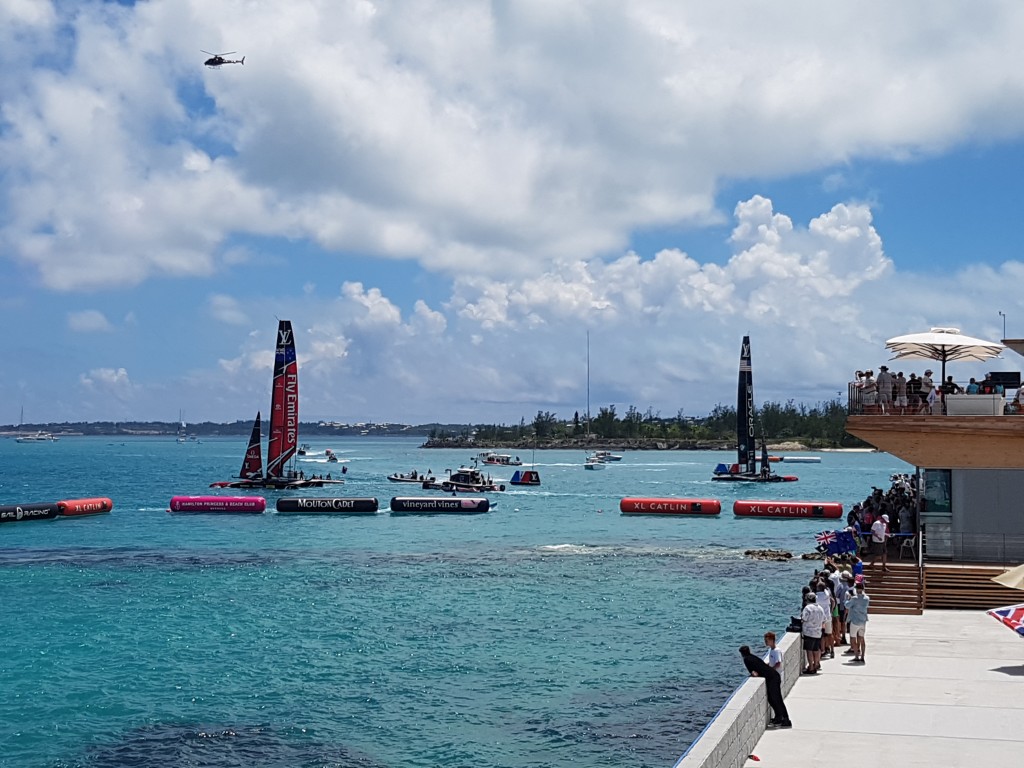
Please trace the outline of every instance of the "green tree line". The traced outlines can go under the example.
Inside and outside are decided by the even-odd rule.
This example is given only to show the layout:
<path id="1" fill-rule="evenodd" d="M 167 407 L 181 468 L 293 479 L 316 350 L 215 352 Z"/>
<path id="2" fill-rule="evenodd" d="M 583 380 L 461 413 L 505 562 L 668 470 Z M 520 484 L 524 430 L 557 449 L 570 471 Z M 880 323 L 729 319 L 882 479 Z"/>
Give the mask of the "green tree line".
<path id="1" fill-rule="evenodd" d="M 468 425 L 458 430 L 433 429 L 429 436 L 433 439 L 474 437 L 479 440 L 515 442 L 534 440 L 539 443 L 591 438 L 605 440 L 651 440 L 682 443 L 735 442 L 737 414 L 734 406 L 717 405 L 706 417 L 687 417 L 681 409 L 673 416 L 665 417 L 649 408 L 643 413 L 631 404 L 621 416 L 614 405 L 598 408 L 588 424 L 585 415 L 576 412 L 567 420 L 550 411 L 539 411 L 530 423 L 523 419 L 516 425 L 496 424 Z M 837 398 L 811 406 L 790 401 L 783 403 L 767 401 L 757 410 L 756 419 L 759 440 L 762 436 L 769 442 L 796 440 L 815 447 L 846 447 L 863 445 L 862 441 L 845 433 L 847 409 Z"/>

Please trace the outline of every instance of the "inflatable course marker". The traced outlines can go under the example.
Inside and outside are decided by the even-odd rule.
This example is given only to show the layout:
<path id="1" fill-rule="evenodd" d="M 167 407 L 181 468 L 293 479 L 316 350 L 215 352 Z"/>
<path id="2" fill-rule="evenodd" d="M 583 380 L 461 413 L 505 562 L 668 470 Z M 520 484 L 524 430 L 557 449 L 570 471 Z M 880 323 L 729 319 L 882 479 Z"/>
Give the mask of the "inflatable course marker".
<path id="1" fill-rule="evenodd" d="M 836 502 L 744 501 L 736 500 L 733 506 L 734 515 L 747 517 L 788 518 L 837 519 L 842 517 L 843 513 L 842 503 Z"/>
<path id="2" fill-rule="evenodd" d="M 55 520 L 60 511 L 57 503 L 26 503 L 28 504 L 0 505 L 0 523 L 40 520 Z"/>
<path id="3" fill-rule="evenodd" d="M 490 506 L 489 499 L 481 497 L 393 497 L 390 503 L 390 510 L 392 515 L 427 515 L 450 514 L 456 515 L 479 514 L 488 512 Z"/>
<path id="4" fill-rule="evenodd" d="M 231 514 L 262 514 L 267 506 L 264 497 L 252 496 L 176 496 L 171 499 L 168 512 L 175 513 L 208 513 Z"/>
<path id="5" fill-rule="evenodd" d="M 110 498 L 94 498 L 63 500 L 56 503 L 59 509 L 60 516 L 65 517 L 78 517 L 110 513 L 113 507 L 113 503 Z"/>
<path id="6" fill-rule="evenodd" d="M 697 516 L 708 516 L 719 515 L 721 511 L 721 502 L 714 499 L 684 499 L 662 498 L 625 498 L 620 501 L 620 510 L 623 515 L 651 515 L 674 516 L 692 515 Z"/>
<path id="7" fill-rule="evenodd" d="M 276 503 L 277 514 L 294 515 L 373 515 L 377 513 L 379 508 L 378 500 L 374 498 L 338 498 L 316 497 L 279 498 Z"/>

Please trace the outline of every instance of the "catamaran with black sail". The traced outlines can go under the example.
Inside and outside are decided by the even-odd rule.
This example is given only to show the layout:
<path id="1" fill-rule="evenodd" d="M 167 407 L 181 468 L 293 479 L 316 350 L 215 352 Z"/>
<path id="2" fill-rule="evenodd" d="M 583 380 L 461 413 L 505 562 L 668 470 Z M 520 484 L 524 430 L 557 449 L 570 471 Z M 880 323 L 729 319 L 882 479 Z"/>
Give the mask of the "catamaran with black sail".
<path id="1" fill-rule="evenodd" d="M 752 373 L 752 362 L 749 336 L 743 336 L 740 357 L 737 396 L 737 462 L 731 465 L 721 463 L 715 468 L 712 479 L 717 481 L 770 482 L 796 481 L 798 477 L 787 475 L 777 475 L 771 471 L 766 445 L 762 436 L 761 457 L 761 468 L 758 472 Z"/>
<path id="2" fill-rule="evenodd" d="M 265 475 L 261 457 L 261 415 L 257 413 L 240 473 L 237 479 L 212 483 L 210 487 L 266 489 L 295 489 L 321 487 L 326 485 L 343 484 L 343 480 L 334 480 L 306 478 L 303 472 L 295 470 L 293 459 L 297 452 L 299 419 L 298 410 L 298 367 L 291 321 L 281 320 L 278 325 L 273 382 L 269 437 L 267 451 L 267 462 Z"/>

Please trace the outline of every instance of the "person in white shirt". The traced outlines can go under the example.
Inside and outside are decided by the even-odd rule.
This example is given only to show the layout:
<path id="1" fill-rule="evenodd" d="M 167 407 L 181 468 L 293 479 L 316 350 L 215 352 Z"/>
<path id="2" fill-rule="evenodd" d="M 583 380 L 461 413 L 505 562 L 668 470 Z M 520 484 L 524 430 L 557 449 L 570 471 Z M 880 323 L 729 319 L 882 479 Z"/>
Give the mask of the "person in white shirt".
<path id="1" fill-rule="evenodd" d="M 801 613 L 803 646 L 808 666 L 803 670 L 804 674 L 817 674 L 820 668 L 822 627 L 825 619 L 824 611 L 818 606 L 814 593 L 808 593 L 804 599 L 804 606 Z"/>
<path id="2" fill-rule="evenodd" d="M 883 514 L 872 523 L 871 532 L 871 552 L 872 558 L 870 564 L 872 568 L 875 566 L 876 558 L 880 553 L 882 560 L 883 572 L 887 572 L 887 541 L 890 535 L 888 526 L 889 522 L 889 518 L 887 514 Z"/>
<path id="3" fill-rule="evenodd" d="M 776 634 L 770 631 L 765 633 L 764 638 L 764 642 L 768 650 L 764 656 L 764 660 L 770 667 L 778 672 L 781 678 L 784 678 L 781 652 L 776 646 Z"/>

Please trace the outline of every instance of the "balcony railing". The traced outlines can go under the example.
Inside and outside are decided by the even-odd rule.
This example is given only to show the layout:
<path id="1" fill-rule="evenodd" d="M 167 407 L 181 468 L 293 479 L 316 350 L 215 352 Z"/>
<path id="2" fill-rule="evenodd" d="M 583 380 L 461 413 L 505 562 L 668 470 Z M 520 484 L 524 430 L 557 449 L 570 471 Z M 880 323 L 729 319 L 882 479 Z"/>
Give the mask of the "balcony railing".
<path id="1" fill-rule="evenodd" d="M 923 535 L 924 558 L 925 562 L 938 562 L 945 561 L 986 563 L 1005 566 L 1015 566 L 1024 561 L 1024 534 L 970 533 L 955 533 L 942 529 L 946 526 L 926 526 Z"/>
<path id="2" fill-rule="evenodd" d="M 937 393 L 930 401 L 920 395 L 908 396 L 906 405 L 897 403 L 894 396 L 890 402 L 885 403 L 881 402 L 877 393 L 866 393 L 857 382 L 849 382 L 848 387 L 848 415 L 924 416 L 987 416 L 1024 415 L 1024 407 L 1021 407 L 1019 398 L 1008 402 L 1003 394 L 972 394 L 942 395 Z"/>

